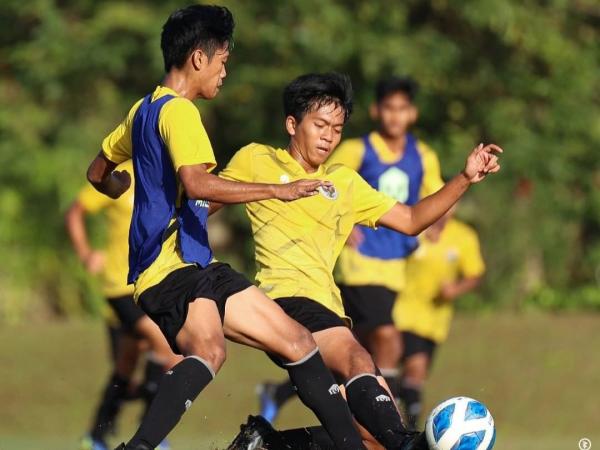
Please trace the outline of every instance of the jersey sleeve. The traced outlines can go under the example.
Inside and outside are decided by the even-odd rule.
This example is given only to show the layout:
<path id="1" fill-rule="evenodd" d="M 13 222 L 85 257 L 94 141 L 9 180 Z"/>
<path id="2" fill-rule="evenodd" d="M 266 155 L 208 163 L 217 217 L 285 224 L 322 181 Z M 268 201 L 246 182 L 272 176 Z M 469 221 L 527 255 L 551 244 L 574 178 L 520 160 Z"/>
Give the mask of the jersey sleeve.
<path id="1" fill-rule="evenodd" d="M 164 104 L 159 117 L 159 131 L 163 140 L 167 147 L 176 171 L 182 166 L 203 164 L 207 165 L 207 172 L 215 168 L 216 162 L 214 154 L 209 138 L 201 120 L 199 111 L 191 101 L 183 98 L 176 98 Z"/>
<path id="2" fill-rule="evenodd" d="M 131 131 L 134 115 L 143 99 L 141 99 L 133 106 L 125 118 L 102 142 L 102 150 L 107 159 L 117 164 L 119 164 L 127 160 L 131 159 L 132 151 L 132 144 Z"/>
<path id="3" fill-rule="evenodd" d="M 462 234 L 460 241 L 459 267 L 463 277 L 480 277 L 485 271 L 485 264 L 481 252 L 479 240 L 475 231 L 467 227 Z"/>
<path id="4" fill-rule="evenodd" d="M 362 163 L 365 151 L 363 143 L 361 139 L 349 139 L 342 142 L 334 151 L 327 162 L 328 165 L 341 164 L 357 172 Z"/>
<path id="5" fill-rule="evenodd" d="M 359 174 L 352 170 L 348 170 L 349 176 L 352 180 L 352 205 L 355 217 L 355 223 L 368 226 L 373 228 L 376 227 L 377 221 L 397 203 L 396 200 L 376 190 L 367 183 Z"/>
<path id="6" fill-rule="evenodd" d="M 99 192 L 94 188 L 90 185 L 85 185 L 79 192 L 77 197 L 77 201 L 82 207 L 85 211 L 91 214 L 95 214 L 108 206 L 113 200 L 107 196 Z"/>
<path id="7" fill-rule="evenodd" d="M 420 193 L 421 198 L 425 197 L 434 193 L 440 189 L 444 184 L 441 175 L 440 163 L 436 153 L 431 148 L 421 141 L 419 141 L 419 145 L 423 162 L 423 176 Z"/>
<path id="8" fill-rule="evenodd" d="M 219 172 L 219 176 L 225 179 L 241 182 L 253 182 L 253 150 L 256 146 L 256 144 L 251 144 L 244 147 L 237 152 L 236 152 L 223 171 Z"/>

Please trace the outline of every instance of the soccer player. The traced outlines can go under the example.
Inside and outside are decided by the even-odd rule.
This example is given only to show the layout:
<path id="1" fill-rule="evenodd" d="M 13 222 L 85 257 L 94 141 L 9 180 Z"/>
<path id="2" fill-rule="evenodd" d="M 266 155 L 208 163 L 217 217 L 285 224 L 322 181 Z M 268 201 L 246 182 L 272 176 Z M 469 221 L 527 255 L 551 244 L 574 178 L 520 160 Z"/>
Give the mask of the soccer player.
<path id="1" fill-rule="evenodd" d="M 416 138 L 409 130 L 417 121 L 418 111 L 416 104 L 417 84 L 410 78 L 392 77 L 378 81 L 375 90 L 375 102 L 371 105 L 370 114 L 377 124 L 377 129 L 359 138 L 344 140 L 330 157 L 328 164 L 340 163 L 355 170 L 374 188 L 407 205 L 414 205 L 419 199 L 435 192 L 443 185 L 437 155 L 424 142 Z M 392 391 L 394 398 L 398 398 L 398 368 L 401 350 L 400 336 L 393 323 L 391 311 L 398 293 L 405 284 L 405 259 L 418 245 L 415 237 L 384 228 L 374 229 L 358 224 L 353 230 L 338 260 L 337 277 L 346 312 L 353 322 L 353 329 L 360 341 L 371 353 Z M 295 393 L 289 382 L 276 383 L 267 382 L 258 386 L 262 413 L 270 422 L 276 417 L 279 409 Z"/>
<path id="2" fill-rule="evenodd" d="M 393 317 L 398 328 L 402 332 L 404 345 L 402 360 L 403 387 L 399 394 L 407 410 L 409 423 L 413 428 L 417 424 L 421 410 L 422 389 L 428 374 L 436 347 L 446 340 L 453 312 L 453 305 L 460 296 L 473 290 L 478 286 L 485 269 L 476 232 L 469 226 L 453 218 L 454 207 L 443 217 L 427 229 L 420 237 L 420 247 L 407 259 L 407 279 L 406 284 L 393 309 Z"/>
<path id="3" fill-rule="evenodd" d="M 174 352 L 186 356 L 164 376 L 150 408 L 133 438 L 118 449 L 135 450 L 154 449 L 176 425 L 185 411 L 222 366 L 225 359 L 225 338 L 269 352 L 279 358 L 291 377 L 302 401 L 314 411 L 339 449 L 364 449 L 348 408 L 323 360 L 309 331 L 290 318 L 255 286 L 225 263 L 215 262 L 208 241 L 206 224 L 209 202 L 236 203 L 276 198 L 285 202 L 318 194 L 317 188 L 328 184 L 317 179 L 299 180 L 289 184 L 271 183 L 253 184 L 228 181 L 211 174 L 216 164 L 210 141 L 202 124 L 199 112 L 192 102 L 195 98 L 212 99 L 218 94 L 226 73 L 225 67 L 231 47 L 234 22 L 229 9 L 220 6 L 194 5 L 173 12 L 162 28 L 161 43 L 166 75 L 154 91 L 135 103 L 122 123 L 103 140 L 102 149 L 88 169 L 88 179 L 98 191 L 117 199 L 130 187 L 131 179 L 127 172 L 115 170 L 120 163 L 133 159 L 135 184 L 134 207 L 129 236 L 129 283 L 135 283 L 134 295 L 144 311 L 160 328 Z"/>
<path id="4" fill-rule="evenodd" d="M 319 187 L 319 194 L 289 204 L 276 199 L 261 200 L 246 204 L 255 242 L 258 285 L 289 315 L 311 331 L 326 363 L 343 383 L 348 404 L 357 421 L 386 449 L 425 448 L 422 435 L 410 435 L 404 428 L 395 404 L 385 387 L 385 381 L 377 379 L 378 371 L 370 355 L 356 340 L 349 327 L 340 295 L 333 278 L 334 264 L 355 223 L 373 227 L 380 225 L 415 236 L 444 214 L 467 190 L 470 185 L 480 181 L 500 168 L 494 153 L 503 151 L 493 144 L 477 146 L 468 157 L 464 170 L 437 192 L 411 207 L 373 188 L 353 170 L 341 164 L 326 165 L 326 160 L 340 141 L 342 130 L 352 110 L 352 92 L 349 77 L 332 73 L 304 75 L 291 82 L 284 90 L 283 99 L 286 131 L 290 135 L 287 149 L 275 148 L 261 144 L 250 144 L 237 152 L 220 176 L 226 179 L 249 183 L 283 183 L 304 178 L 328 180 L 332 185 Z M 330 448 L 319 434 L 317 443 L 312 429 L 277 432 L 259 419 L 251 417 L 233 443 L 230 449 L 265 448 L 290 448 Z"/>
<path id="5" fill-rule="evenodd" d="M 370 109 L 371 117 L 377 122 L 377 129 L 359 138 L 344 140 L 332 155 L 330 164 L 341 163 L 355 170 L 374 188 L 407 205 L 414 205 L 418 200 L 435 192 L 443 185 L 438 158 L 433 150 L 409 131 L 419 117 L 415 99 L 418 88 L 417 83 L 411 78 L 392 77 L 378 81 L 375 88 L 375 102 Z M 398 398 L 398 368 L 401 350 L 401 344 L 398 333 L 393 323 L 391 312 L 398 293 L 403 289 L 405 282 L 405 259 L 419 246 L 416 237 L 384 228 L 376 230 L 362 225 L 356 225 L 338 260 L 337 278 L 347 314 L 352 318 L 355 332 L 365 347 L 369 350 L 396 398 Z"/>
<path id="6" fill-rule="evenodd" d="M 137 391 L 148 407 L 154 395 L 162 374 L 180 360 L 171 350 L 159 329 L 143 312 L 133 299 L 133 286 L 128 286 L 126 282 L 127 275 L 128 235 L 133 207 L 133 188 L 128 189 L 119 199 L 114 200 L 96 191 L 92 186 L 88 185 L 81 190 L 76 200 L 72 203 L 65 216 L 66 227 L 76 252 L 80 260 L 91 274 L 101 274 L 103 292 L 112 311 L 120 323 L 120 327 L 115 338 L 115 349 L 113 372 L 107 382 L 91 428 L 88 435 L 82 442 L 82 450 L 103 450 L 107 448 L 106 435 L 113 425 L 122 403 L 131 396 L 131 380 L 138 360 L 140 347 L 145 346 L 151 349 L 145 369 L 145 380 Z M 96 214 L 104 211 L 107 221 L 106 227 L 108 231 L 106 251 L 93 249 L 89 241 L 86 226 L 86 216 Z M 118 168 L 132 174 L 132 162 L 126 162 Z M 160 448 L 168 448 L 166 442 L 162 442 Z"/>

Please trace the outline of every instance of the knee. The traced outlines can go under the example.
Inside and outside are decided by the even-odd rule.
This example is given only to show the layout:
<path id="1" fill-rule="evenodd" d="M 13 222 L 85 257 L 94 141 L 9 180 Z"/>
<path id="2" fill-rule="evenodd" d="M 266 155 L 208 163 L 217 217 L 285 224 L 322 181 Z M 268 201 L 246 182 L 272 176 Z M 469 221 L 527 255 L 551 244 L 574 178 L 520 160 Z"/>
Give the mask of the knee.
<path id="1" fill-rule="evenodd" d="M 290 338 L 288 354 L 284 356 L 291 361 L 296 361 L 301 359 L 317 348 L 316 344 L 310 331 L 303 327 L 299 326 L 292 340 Z"/>
<path id="2" fill-rule="evenodd" d="M 344 374 L 347 379 L 351 378 L 357 375 L 366 373 L 374 375 L 376 372 L 376 366 L 370 354 L 360 345 L 357 345 L 349 349 L 348 354 L 349 355 L 347 367 Z"/>
<path id="3" fill-rule="evenodd" d="M 195 356 L 200 358 L 208 364 L 215 374 L 220 370 L 226 359 L 226 349 L 224 343 L 218 343 L 206 344 L 194 343 L 189 345 L 188 344 L 186 351 L 184 352 L 185 356 Z"/>

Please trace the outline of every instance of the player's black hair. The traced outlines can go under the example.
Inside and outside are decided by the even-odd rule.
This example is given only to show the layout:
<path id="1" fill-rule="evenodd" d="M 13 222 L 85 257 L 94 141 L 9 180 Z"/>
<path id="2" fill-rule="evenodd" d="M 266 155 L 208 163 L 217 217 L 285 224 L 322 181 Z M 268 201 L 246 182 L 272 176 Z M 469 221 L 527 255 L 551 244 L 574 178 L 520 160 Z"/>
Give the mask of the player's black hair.
<path id="1" fill-rule="evenodd" d="M 399 92 L 405 94 L 412 103 L 416 96 L 419 87 L 417 82 L 410 77 L 398 77 L 394 76 L 394 77 L 385 78 L 378 81 L 375 87 L 375 94 L 376 102 L 379 103 L 383 101 L 388 96 Z"/>
<path id="2" fill-rule="evenodd" d="M 350 116 L 353 108 L 353 96 L 352 87 L 350 79 L 347 75 L 333 72 L 320 74 L 314 73 L 303 75 L 295 79 L 286 86 L 283 93 L 283 100 L 284 112 L 286 116 L 293 116 L 299 123 L 307 113 L 327 104 L 334 104 L 340 107 L 344 110 L 344 122 L 346 122 Z"/>
<path id="3" fill-rule="evenodd" d="M 163 26 L 161 37 L 161 47 L 163 55 L 165 71 L 167 72 L 172 68 L 182 68 L 190 54 L 197 49 L 203 50 L 209 58 L 213 57 L 216 51 L 226 45 L 231 49 L 233 44 L 234 19 L 230 11 L 226 7 L 211 5 L 192 5 L 173 12 Z"/>

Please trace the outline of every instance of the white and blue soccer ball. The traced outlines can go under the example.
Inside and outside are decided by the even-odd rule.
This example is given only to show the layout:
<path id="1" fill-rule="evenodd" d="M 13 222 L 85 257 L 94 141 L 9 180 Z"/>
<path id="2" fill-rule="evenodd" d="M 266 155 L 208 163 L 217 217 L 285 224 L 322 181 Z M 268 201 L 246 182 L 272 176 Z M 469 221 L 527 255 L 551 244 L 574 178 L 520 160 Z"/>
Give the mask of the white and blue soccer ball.
<path id="1" fill-rule="evenodd" d="M 491 450 L 494 445 L 496 435 L 494 421 L 488 409 L 479 401 L 466 397 L 456 397 L 445 401 L 436 407 L 428 417 L 425 428 L 426 437 L 431 450 Z"/>

